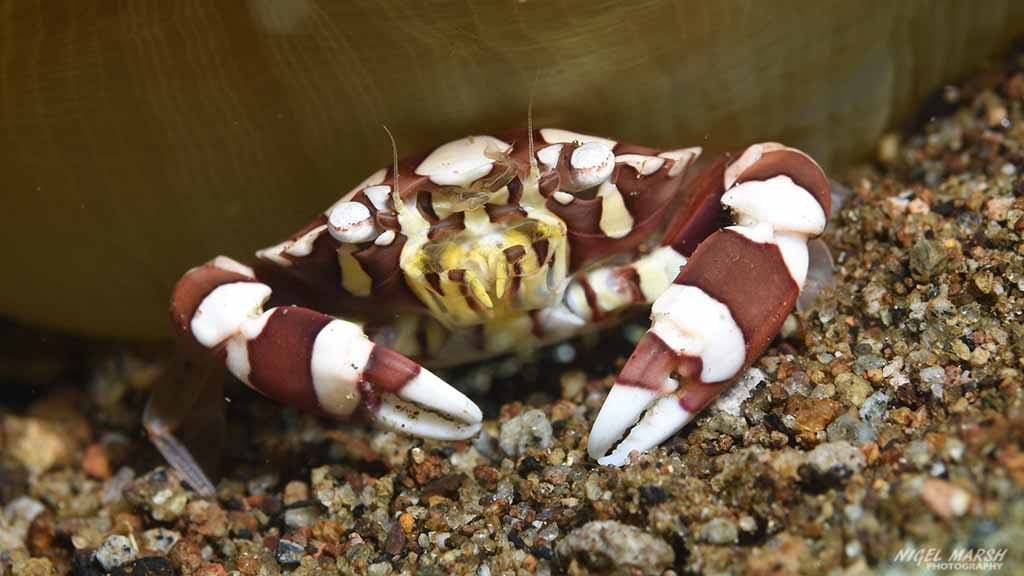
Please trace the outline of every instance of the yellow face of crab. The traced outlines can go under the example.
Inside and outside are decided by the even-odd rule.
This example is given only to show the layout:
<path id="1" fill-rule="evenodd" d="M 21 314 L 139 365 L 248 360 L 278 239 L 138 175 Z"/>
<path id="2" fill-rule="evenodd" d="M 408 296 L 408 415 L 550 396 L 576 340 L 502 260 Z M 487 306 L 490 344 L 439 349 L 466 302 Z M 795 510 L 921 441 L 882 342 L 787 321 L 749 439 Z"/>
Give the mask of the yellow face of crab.
<path id="1" fill-rule="evenodd" d="M 434 240 L 425 240 L 402 264 L 408 283 L 439 321 L 450 326 L 473 325 L 505 316 L 510 312 L 537 309 L 549 304 L 556 295 L 566 276 L 567 256 L 564 227 L 560 223 L 528 218 L 492 223 L 485 209 L 479 208 L 464 212 L 465 229 Z"/>
<path id="2" fill-rule="evenodd" d="M 440 323 L 450 326 L 478 325 L 517 312 L 542 308 L 556 298 L 568 272 L 568 253 L 565 223 L 545 207 L 545 200 L 538 190 L 536 168 L 521 180 L 515 164 L 508 156 L 510 145 L 494 138 L 483 136 L 463 139 L 441 146 L 422 161 L 415 173 L 428 177 L 435 187 L 414 201 L 397 201 L 396 208 L 402 232 L 407 238 L 399 261 L 407 283 Z"/>

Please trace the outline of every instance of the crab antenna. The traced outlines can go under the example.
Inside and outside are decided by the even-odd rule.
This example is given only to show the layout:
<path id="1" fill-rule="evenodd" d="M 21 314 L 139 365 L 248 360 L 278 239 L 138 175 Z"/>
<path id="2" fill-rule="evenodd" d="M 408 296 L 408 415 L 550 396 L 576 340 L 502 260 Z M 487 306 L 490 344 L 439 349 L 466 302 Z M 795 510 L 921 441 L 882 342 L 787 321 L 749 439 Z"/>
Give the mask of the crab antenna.
<path id="1" fill-rule="evenodd" d="M 393 155 L 393 176 L 394 184 L 392 194 L 393 204 L 396 212 L 402 212 L 404 208 L 404 204 L 400 194 L 399 181 L 399 167 L 397 146 L 396 141 L 392 133 L 386 125 L 382 123 L 382 127 L 389 138 L 391 144 Z"/>
<path id="2" fill-rule="evenodd" d="M 533 180 L 539 179 L 539 171 L 534 153 L 532 113 L 535 91 L 539 75 L 539 68 L 537 68 L 531 85 L 528 102 L 527 134 L 528 140 L 528 152 L 530 171 L 528 177 L 531 181 L 531 185 L 535 183 Z"/>

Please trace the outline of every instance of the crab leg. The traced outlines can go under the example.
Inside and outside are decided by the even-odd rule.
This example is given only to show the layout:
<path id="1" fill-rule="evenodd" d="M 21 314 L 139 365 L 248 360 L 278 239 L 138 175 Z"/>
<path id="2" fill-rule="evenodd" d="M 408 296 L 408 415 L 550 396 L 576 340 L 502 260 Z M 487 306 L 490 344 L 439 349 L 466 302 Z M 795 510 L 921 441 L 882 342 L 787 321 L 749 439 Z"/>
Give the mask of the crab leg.
<path id="1" fill-rule="evenodd" d="M 764 351 L 795 304 L 807 275 L 808 257 L 807 240 L 824 232 L 830 199 L 828 181 L 816 163 L 801 151 L 775 144 L 760 144 L 749 147 L 733 161 L 723 160 L 710 167 L 695 183 L 696 198 L 670 228 L 665 243 L 691 256 L 671 286 L 657 298 L 652 308 L 652 325 L 626 363 L 596 419 L 589 438 L 588 452 L 603 465 L 623 465 L 632 451 L 647 451 L 679 430 L 735 380 Z M 715 231 L 722 207 L 731 210 L 738 225 Z"/>
<path id="2" fill-rule="evenodd" d="M 270 298 L 272 288 L 257 279 L 253 270 L 226 257 L 220 257 L 187 273 L 177 284 L 172 299 L 173 322 L 183 338 L 223 359 L 231 373 L 251 387 L 276 401 L 345 420 L 361 409 L 378 425 L 426 438 L 448 440 L 465 439 L 477 434 L 483 415 L 472 401 L 417 363 L 388 348 L 372 343 L 359 325 L 298 306 L 282 306 L 263 310 L 264 303 Z"/>

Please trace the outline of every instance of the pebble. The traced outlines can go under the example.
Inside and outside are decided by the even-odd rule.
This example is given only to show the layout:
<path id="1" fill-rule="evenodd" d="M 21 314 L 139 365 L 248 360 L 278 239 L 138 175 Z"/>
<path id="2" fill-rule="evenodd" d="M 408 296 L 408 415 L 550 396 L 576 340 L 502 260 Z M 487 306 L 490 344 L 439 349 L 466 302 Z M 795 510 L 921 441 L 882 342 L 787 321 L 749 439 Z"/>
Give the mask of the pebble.
<path id="1" fill-rule="evenodd" d="M 291 540 L 285 539 L 280 539 L 275 552 L 275 557 L 281 565 L 290 566 L 298 565 L 305 554 L 305 550 L 303 546 Z"/>
<path id="2" fill-rule="evenodd" d="M 924 441 L 917 440 L 909 443 L 905 449 L 903 456 L 906 462 L 917 469 L 924 469 L 930 461 L 932 456 L 932 448 L 930 444 Z"/>
<path id="3" fill-rule="evenodd" d="M 514 458 L 524 453 L 528 447 L 537 447 L 543 449 L 549 448 L 553 442 L 553 433 L 551 424 L 543 411 L 536 409 L 530 409 L 510 419 L 501 425 L 499 437 L 499 445 L 503 452 L 509 456 Z"/>
<path id="4" fill-rule="evenodd" d="M 722 434 L 726 434 L 735 438 L 741 438 L 746 432 L 748 428 L 746 420 L 741 416 L 735 416 L 725 412 L 716 412 L 708 421 L 707 425 L 709 430 Z"/>
<path id="5" fill-rule="evenodd" d="M 857 444 L 862 444 L 873 441 L 876 436 L 874 431 L 869 424 L 860 420 L 855 416 L 851 414 L 845 413 L 836 418 L 826 429 L 827 437 L 829 441 L 845 441 Z"/>
<path id="6" fill-rule="evenodd" d="M 38 418 L 5 415 L 0 426 L 0 438 L 3 438 L 3 447 L 6 452 L 22 463 L 31 474 L 38 475 L 59 464 L 70 463 L 77 448 L 75 444 L 60 426 L 50 421 Z"/>
<path id="7" fill-rule="evenodd" d="M 675 555 L 671 546 L 662 539 L 633 526 L 614 521 L 592 521 L 566 534 L 568 535 L 556 546 L 558 554 L 563 560 L 575 559 L 597 572 L 659 574 L 673 564 Z"/>
<path id="8" fill-rule="evenodd" d="M 916 279 L 926 281 L 944 270 L 947 259 L 947 254 L 941 242 L 937 240 L 920 239 L 910 248 L 910 269 Z"/>
<path id="9" fill-rule="evenodd" d="M 699 536 L 701 540 L 713 544 L 735 544 L 738 540 L 738 529 L 735 523 L 728 519 L 724 518 L 715 518 L 702 526 L 699 531 Z"/>
<path id="10" fill-rule="evenodd" d="M 836 441 L 817 445 L 808 455 L 807 462 L 819 472 L 824 474 L 837 467 L 844 467 L 855 473 L 863 469 L 865 462 L 865 457 L 857 447 L 846 441 Z"/>
<path id="11" fill-rule="evenodd" d="M 226 511 L 215 503 L 203 500 L 197 500 L 188 503 L 186 510 L 191 528 L 203 536 L 218 538 L 225 536 L 228 531 L 228 517 Z"/>
<path id="12" fill-rule="evenodd" d="M 757 368 L 751 368 L 746 371 L 741 378 L 722 394 L 713 405 L 713 409 L 720 411 L 733 416 L 740 416 L 742 412 L 742 406 L 751 395 L 753 391 L 766 377 L 764 372 Z"/>
<path id="13" fill-rule="evenodd" d="M 828 399 L 817 400 L 801 396 L 792 396 L 786 401 L 785 412 L 795 418 L 801 432 L 810 433 L 816 433 L 822 431 L 835 418 L 842 408 L 838 402 Z"/>
<path id="14" fill-rule="evenodd" d="M 134 541 L 130 537 L 122 535 L 116 534 L 108 537 L 93 554 L 93 558 L 97 562 L 108 572 L 115 568 L 134 561 L 138 556 L 138 550 Z"/>
<path id="15" fill-rule="evenodd" d="M 882 421 L 885 417 L 888 411 L 888 404 L 891 397 L 885 392 L 879 391 L 870 395 L 862 404 L 859 411 L 860 418 L 865 421 L 872 423 L 876 423 Z"/>
<path id="16" fill-rule="evenodd" d="M 839 400 L 845 404 L 856 407 L 860 407 L 873 392 L 871 384 L 864 378 L 852 372 L 845 372 L 836 376 L 834 383 Z"/>
<path id="17" fill-rule="evenodd" d="M 6 504 L 3 509 L 3 517 L 0 523 L 0 550 L 10 550 L 24 545 L 32 521 L 40 514 L 45 511 L 45 505 L 38 500 L 27 496 L 20 496 Z"/>
<path id="18" fill-rule="evenodd" d="M 149 510 L 154 519 L 160 521 L 172 521 L 184 514 L 188 500 L 188 493 L 183 486 L 176 472 L 165 468 L 159 467 L 129 483 L 125 488 L 124 495 L 129 502 Z"/>
<path id="19" fill-rule="evenodd" d="M 969 508 L 971 501 L 971 496 L 967 491 L 947 481 L 934 478 L 928 478 L 923 481 L 921 492 L 921 497 L 932 512 L 944 519 L 963 516 Z"/>
<path id="20" fill-rule="evenodd" d="M 143 550 L 158 552 L 166 555 L 180 539 L 180 533 L 169 529 L 159 527 L 144 531 L 141 536 L 141 542 Z"/>

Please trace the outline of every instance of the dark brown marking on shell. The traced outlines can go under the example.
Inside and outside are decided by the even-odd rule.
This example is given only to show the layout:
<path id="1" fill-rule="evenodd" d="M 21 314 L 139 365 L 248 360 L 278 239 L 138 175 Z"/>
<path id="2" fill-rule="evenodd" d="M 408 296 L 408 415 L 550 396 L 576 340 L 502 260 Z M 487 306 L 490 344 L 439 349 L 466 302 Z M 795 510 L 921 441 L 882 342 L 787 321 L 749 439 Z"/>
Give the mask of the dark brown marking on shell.
<path id="1" fill-rule="evenodd" d="M 448 280 L 458 285 L 460 292 L 468 307 L 475 312 L 481 312 L 483 309 L 482 305 L 477 300 L 475 296 L 472 292 L 465 279 L 465 269 L 454 269 L 447 272 Z"/>
<path id="2" fill-rule="evenodd" d="M 504 205 L 486 204 L 485 209 L 490 221 L 496 223 L 515 218 L 526 218 L 528 215 L 524 209 L 517 205 Z"/>
<path id="3" fill-rule="evenodd" d="M 428 272 L 424 274 L 424 278 L 425 278 L 429 287 L 433 289 L 433 291 L 439 295 L 443 295 L 439 274 L 435 272 Z"/>
<path id="4" fill-rule="evenodd" d="M 607 237 L 600 228 L 602 201 L 593 194 L 594 189 L 575 194 L 575 200 L 567 205 L 562 205 L 549 197 L 545 206 L 566 222 L 570 247 L 570 270 L 575 271 L 591 263 L 611 255 L 633 250 L 660 227 L 665 216 L 676 200 L 688 169 L 673 177 L 668 177 L 670 160 L 658 170 L 649 176 L 639 176 L 638 172 L 627 164 L 617 163 L 610 180 L 618 189 L 634 221 L 633 229 L 625 237 L 617 239 Z M 640 147 L 632 147 L 654 156 L 658 151 Z"/>
<path id="5" fill-rule="evenodd" d="M 653 332 L 647 332 L 639 342 L 615 381 L 619 384 L 639 387 L 651 390 L 660 390 L 664 385 L 667 378 L 674 373 L 678 374 L 681 381 L 692 379 L 699 376 L 702 369 L 701 358 L 678 354 Z"/>
<path id="6" fill-rule="evenodd" d="M 519 293 L 521 286 L 523 272 L 522 264 L 527 250 L 522 246 L 518 245 L 514 245 L 503 250 L 506 260 L 511 267 L 511 275 L 509 291 L 513 296 Z"/>
<path id="7" fill-rule="evenodd" d="M 737 179 L 737 183 L 754 180 L 766 180 L 779 175 L 789 176 L 794 182 L 808 191 L 821 205 L 826 217 L 830 214 L 831 200 L 830 186 L 827 178 L 819 166 L 808 156 L 794 149 L 781 149 L 769 151 L 763 154 L 760 159 L 741 173 Z"/>
<path id="8" fill-rule="evenodd" d="M 698 287 L 711 297 L 727 306 L 735 322 L 743 333 L 747 352 L 745 365 L 758 357 L 779 331 L 786 317 L 792 309 L 799 294 L 799 288 L 791 276 L 777 245 L 755 242 L 732 230 L 720 230 L 709 237 L 700 245 L 675 279 L 674 283 Z"/>
<path id="9" fill-rule="evenodd" d="M 427 191 L 420 191 L 416 197 L 416 206 L 422 217 L 432 224 L 437 224 L 440 220 L 434 208 L 432 197 L 432 193 Z"/>
<path id="10" fill-rule="evenodd" d="M 640 287 L 640 277 L 638 272 L 633 266 L 624 266 L 614 271 L 613 276 L 629 293 L 630 302 L 634 304 L 644 303 L 646 300 Z"/>
<path id="11" fill-rule="evenodd" d="M 520 203 L 522 196 L 522 182 L 519 177 L 515 177 L 507 184 L 508 194 L 508 199 L 506 204 L 511 205 L 517 205 Z"/>
<path id="12" fill-rule="evenodd" d="M 543 324 L 541 320 L 541 310 L 532 310 L 528 312 L 531 323 L 531 334 L 536 338 L 541 340 L 544 336 Z"/>
<path id="13" fill-rule="evenodd" d="M 363 380 L 371 385 L 379 393 L 397 393 L 410 381 L 419 374 L 422 368 L 416 363 L 402 355 L 384 346 L 374 346 L 363 372 Z"/>
<path id="14" fill-rule="evenodd" d="M 721 205 L 721 197 L 724 193 L 724 172 L 731 158 L 727 154 L 718 159 L 711 165 L 699 173 L 689 189 L 672 222 L 666 231 L 664 244 L 669 245 L 685 256 L 691 256 L 703 240 L 721 228 L 724 222 L 728 220 L 728 215 Z"/>
<path id="15" fill-rule="evenodd" d="M 260 334 L 248 342 L 247 350 L 251 369 L 249 379 L 253 387 L 269 397 L 283 404 L 295 406 L 308 412 L 322 413 L 313 384 L 311 365 L 313 346 L 317 335 L 334 318 L 305 308 L 291 306 L 275 309 Z"/>
<path id="16" fill-rule="evenodd" d="M 549 242 L 546 238 L 533 242 L 532 246 L 537 258 L 539 264 L 542 265 L 546 262 L 548 257 Z"/>
<path id="17" fill-rule="evenodd" d="M 458 212 L 450 215 L 444 219 L 436 222 L 431 226 L 427 234 L 428 239 L 433 240 L 440 238 L 446 234 L 457 232 L 466 229 L 464 224 L 465 216 L 464 212 Z"/>
<path id="18" fill-rule="evenodd" d="M 504 249 L 503 252 L 507 261 L 510 263 L 514 263 L 526 256 L 526 249 L 520 245 L 515 245 Z"/>
<path id="19" fill-rule="evenodd" d="M 377 223 L 382 229 L 400 231 L 401 227 L 397 214 L 394 211 L 388 210 L 377 211 L 376 218 Z"/>
<path id="20" fill-rule="evenodd" d="M 538 183 L 540 194 L 546 198 L 559 189 L 561 180 L 557 172 L 552 170 L 540 176 Z"/>
<path id="21" fill-rule="evenodd" d="M 618 142 L 613 150 L 616 156 L 632 154 L 647 156 L 656 156 L 663 151 L 641 145 L 637 145 L 623 142 Z"/>
<path id="22" fill-rule="evenodd" d="M 684 382 L 677 391 L 679 402 L 681 406 L 692 414 L 696 414 L 706 407 L 736 380 L 736 376 L 725 381 L 713 383 L 705 383 L 698 380 L 693 380 Z"/>
<path id="23" fill-rule="evenodd" d="M 191 322 L 198 308 L 204 299 L 214 290 L 218 287 L 226 284 L 238 282 L 255 282 L 252 278 L 236 272 L 220 269 L 209 263 L 190 271 L 181 277 L 172 291 L 171 304 L 171 321 L 178 333 L 191 339 Z"/>

